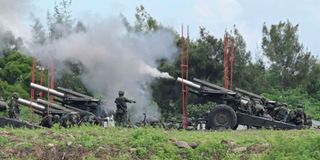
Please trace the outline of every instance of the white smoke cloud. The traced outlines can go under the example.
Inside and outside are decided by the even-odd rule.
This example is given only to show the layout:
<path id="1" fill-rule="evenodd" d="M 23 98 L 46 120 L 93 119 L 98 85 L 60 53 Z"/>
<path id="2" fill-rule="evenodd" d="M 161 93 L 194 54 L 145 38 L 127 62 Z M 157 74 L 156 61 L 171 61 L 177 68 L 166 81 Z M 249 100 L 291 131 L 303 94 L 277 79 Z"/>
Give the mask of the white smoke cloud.
<path id="1" fill-rule="evenodd" d="M 151 33 L 128 33 L 122 23 L 119 17 L 107 19 L 99 22 L 94 22 L 89 25 L 87 32 L 74 33 L 61 39 L 53 41 L 48 41 L 45 45 L 32 44 L 30 27 L 25 24 L 30 18 L 30 14 L 33 7 L 32 0 L 0 0 L 0 50 L 4 49 L 12 41 L 17 41 L 17 37 L 21 37 L 27 46 L 22 47 L 23 52 L 35 57 L 43 64 L 49 64 L 49 61 L 55 61 L 57 70 L 56 77 L 65 70 L 69 70 L 62 63 L 67 60 L 84 65 L 85 71 L 81 76 L 82 81 L 91 92 L 103 94 L 106 99 L 106 107 L 115 109 L 114 100 L 119 90 L 126 90 L 126 96 L 137 101 L 135 105 L 130 105 L 135 114 L 131 117 L 134 121 L 135 116 L 141 116 L 145 111 L 149 115 L 159 118 L 160 114 L 159 110 L 152 102 L 152 98 L 150 84 L 155 78 L 171 78 L 168 73 L 162 73 L 156 69 L 157 65 L 156 60 L 163 58 L 170 58 L 176 51 L 174 36 L 170 33 L 165 31 L 159 31 Z"/>
<path id="2" fill-rule="evenodd" d="M 30 17 L 30 11 L 33 7 L 32 6 L 32 0 L 0 0 L 0 31 L 8 31 L 12 32 L 15 36 L 23 37 L 25 39 L 29 38 L 30 36 L 28 27 L 24 27 L 27 26 L 23 23 L 26 23 L 26 17 Z"/>
<path id="3" fill-rule="evenodd" d="M 1 54 L 3 50 L 8 49 L 14 47 L 20 47 L 22 44 L 22 37 L 25 41 L 29 39 L 30 39 L 31 36 L 29 28 L 25 25 L 26 21 L 26 17 L 30 16 L 30 12 L 29 11 L 33 8 L 31 3 L 31 0 L 0 0 L 0 54 Z"/>
<path id="4" fill-rule="evenodd" d="M 166 73 L 161 73 L 156 69 L 157 65 L 156 60 L 162 58 L 171 58 L 173 54 L 177 52 L 174 36 L 170 33 L 165 31 L 159 31 L 151 33 L 135 33 L 127 32 L 123 24 L 119 19 L 109 19 L 90 25 L 87 32 L 75 33 L 62 39 L 57 40 L 40 46 L 35 44 L 29 48 L 33 56 L 38 58 L 43 64 L 48 64 L 48 60 L 53 59 L 58 62 L 62 62 L 66 60 L 79 62 L 85 66 L 85 72 L 81 76 L 83 82 L 90 91 L 102 94 L 106 97 L 107 102 L 106 107 L 115 109 L 114 99 L 115 99 L 119 90 L 124 90 L 127 97 L 136 100 L 137 104 L 131 105 L 135 113 L 131 118 L 134 120 L 145 112 L 149 115 L 159 118 L 160 114 L 159 110 L 152 102 L 152 94 L 150 88 L 150 84 L 155 77 L 168 78 L 172 78 Z"/>

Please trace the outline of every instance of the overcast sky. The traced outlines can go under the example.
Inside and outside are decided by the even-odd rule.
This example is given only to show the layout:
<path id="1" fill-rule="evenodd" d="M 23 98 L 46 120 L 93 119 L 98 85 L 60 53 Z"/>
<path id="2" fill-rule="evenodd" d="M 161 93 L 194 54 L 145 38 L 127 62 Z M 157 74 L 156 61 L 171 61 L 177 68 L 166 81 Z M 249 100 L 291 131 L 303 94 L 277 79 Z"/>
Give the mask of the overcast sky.
<path id="1" fill-rule="evenodd" d="M 166 26 L 171 26 L 180 32 L 181 24 L 190 25 L 190 34 L 193 39 L 198 37 L 199 26 L 203 26 L 216 36 L 222 37 L 226 29 L 232 29 L 232 25 L 236 25 L 245 39 L 249 50 L 256 54 L 261 52 L 260 48 L 262 33 L 262 26 L 264 22 L 269 26 L 278 22 L 288 20 L 295 24 L 299 24 L 299 32 L 300 40 L 309 51 L 320 58 L 320 46 L 317 39 L 320 35 L 320 0 L 231 0 L 120 0 L 73 0 L 73 4 L 72 8 L 73 14 L 77 19 L 100 18 L 106 18 L 112 16 L 116 16 L 121 13 L 131 21 L 134 20 L 135 7 L 142 4 L 150 14 L 157 20 Z M 38 0 L 33 2 L 36 8 L 33 12 L 42 19 L 45 19 L 47 11 L 52 9 L 54 5 L 54 0 Z"/>

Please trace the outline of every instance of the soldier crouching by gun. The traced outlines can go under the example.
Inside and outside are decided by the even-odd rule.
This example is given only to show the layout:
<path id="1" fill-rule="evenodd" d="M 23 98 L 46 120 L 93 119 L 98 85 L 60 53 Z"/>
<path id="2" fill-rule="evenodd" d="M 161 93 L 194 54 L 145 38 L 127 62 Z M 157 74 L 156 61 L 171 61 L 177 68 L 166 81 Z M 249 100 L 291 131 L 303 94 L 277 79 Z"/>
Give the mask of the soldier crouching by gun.
<path id="1" fill-rule="evenodd" d="M 119 97 L 116 98 L 115 101 L 117 109 L 116 112 L 115 118 L 116 126 L 127 126 L 128 124 L 127 106 L 127 103 L 137 103 L 133 100 L 130 100 L 125 97 L 124 96 L 124 91 L 119 91 Z"/>

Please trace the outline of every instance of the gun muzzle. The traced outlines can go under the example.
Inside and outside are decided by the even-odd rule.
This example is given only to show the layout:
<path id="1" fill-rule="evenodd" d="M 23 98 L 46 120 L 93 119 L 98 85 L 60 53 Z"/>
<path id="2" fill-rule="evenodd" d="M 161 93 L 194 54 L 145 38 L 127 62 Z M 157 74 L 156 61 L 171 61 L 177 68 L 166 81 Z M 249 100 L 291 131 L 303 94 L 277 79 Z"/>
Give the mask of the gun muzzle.
<path id="1" fill-rule="evenodd" d="M 188 80 L 180 78 L 179 76 L 177 79 L 177 81 L 183 83 L 189 87 L 196 89 L 201 89 L 201 86 Z"/>
<path id="2" fill-rule="evenodd" d="M 34 83 L 30 83 L 30 87 L 36 89 L 40 91 L 47 92 L 48 92 L 53 95 L 59 97 L 65 97 L 65 94 L 60 92 L 53 89 L 48 88 Z"/>

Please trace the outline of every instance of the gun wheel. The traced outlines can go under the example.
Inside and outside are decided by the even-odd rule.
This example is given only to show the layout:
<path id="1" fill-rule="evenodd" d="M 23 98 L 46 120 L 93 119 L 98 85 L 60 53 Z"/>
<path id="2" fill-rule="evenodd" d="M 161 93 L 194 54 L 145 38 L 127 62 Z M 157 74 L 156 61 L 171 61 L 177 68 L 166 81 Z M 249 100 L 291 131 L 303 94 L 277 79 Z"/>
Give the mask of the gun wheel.
<path id="1" fill-rule="evenodd" d="M 223 104 L 219 105 L 218 105 L 209 113 L 208 118 L 208 124 L 210 129 L 217 130 L 232 129 L 236 128 L 237 122 L 237 117 L 235 112 L 230 106 Z"/>

